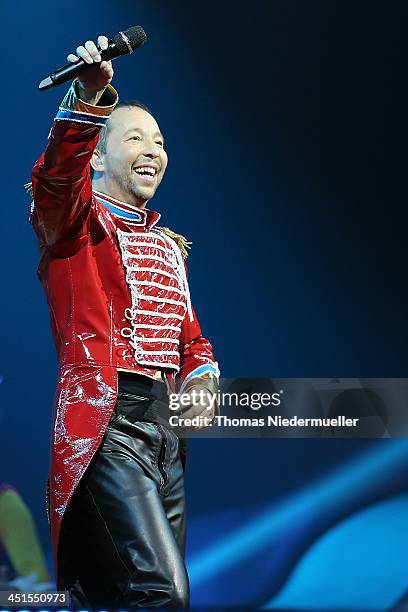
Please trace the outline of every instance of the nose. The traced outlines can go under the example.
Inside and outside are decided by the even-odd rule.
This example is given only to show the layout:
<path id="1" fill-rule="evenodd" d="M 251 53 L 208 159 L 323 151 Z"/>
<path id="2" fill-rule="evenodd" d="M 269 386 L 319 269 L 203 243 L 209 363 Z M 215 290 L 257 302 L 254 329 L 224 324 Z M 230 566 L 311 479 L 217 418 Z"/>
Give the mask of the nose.
<path id="1" fill-rule="evenodd" d="M 144 146 L 142 152 L 142 154 L 150 159 L 156 158 L 160 156 L 160 151 L 163 149 L 153 140 L 145 140 L 144 142 Z"/>

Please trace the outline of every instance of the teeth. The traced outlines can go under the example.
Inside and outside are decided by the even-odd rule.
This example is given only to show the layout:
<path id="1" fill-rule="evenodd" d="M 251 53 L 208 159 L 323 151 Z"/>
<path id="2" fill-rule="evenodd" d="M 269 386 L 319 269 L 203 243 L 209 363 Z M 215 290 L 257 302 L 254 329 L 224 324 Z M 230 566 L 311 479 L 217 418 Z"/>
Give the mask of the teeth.
<path id="1" fill-rule="evenodd" d="M 137 174 L 142 175 L 155 176 L 156 172 L 156 169 L 151 167 L 143 167 L 139 168 L 136 168 L 136 173 L 139 173 Z"/>

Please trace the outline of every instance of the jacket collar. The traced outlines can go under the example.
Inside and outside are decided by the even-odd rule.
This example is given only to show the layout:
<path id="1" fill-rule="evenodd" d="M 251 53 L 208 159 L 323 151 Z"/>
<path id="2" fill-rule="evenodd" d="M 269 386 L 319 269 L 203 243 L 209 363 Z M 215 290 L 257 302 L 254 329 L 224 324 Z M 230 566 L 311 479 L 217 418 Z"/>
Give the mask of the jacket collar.
<path id="1" fill-rule="evenodd" d="M 133 226 L 145 227 L 148 231 L 157 223 L 161 216 L 159 212 L 147 209 L 136 209 L 128 204 L 105 194 L 94 190 L 93 192 L 96 199 L 118 219 Z"/>

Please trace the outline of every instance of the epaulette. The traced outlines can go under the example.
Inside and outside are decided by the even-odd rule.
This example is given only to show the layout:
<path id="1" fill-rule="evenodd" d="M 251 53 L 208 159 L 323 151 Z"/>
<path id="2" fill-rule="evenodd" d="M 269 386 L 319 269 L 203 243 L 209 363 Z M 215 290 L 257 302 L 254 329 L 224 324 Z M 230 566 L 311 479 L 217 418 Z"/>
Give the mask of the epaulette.
<path id="1" fill-rule="evenodd" d="M 157 227 L 156 225 L 156 229 L 162 232 L 168 236 L 175 241 L 179 248 L 181 252 L 183 259 L 187 259 L 188 255 L 188 249 L 191 249 L 192 242 L 187 240 L 183 235 L 173 232 L 170 228 L 166 227 Z"/>

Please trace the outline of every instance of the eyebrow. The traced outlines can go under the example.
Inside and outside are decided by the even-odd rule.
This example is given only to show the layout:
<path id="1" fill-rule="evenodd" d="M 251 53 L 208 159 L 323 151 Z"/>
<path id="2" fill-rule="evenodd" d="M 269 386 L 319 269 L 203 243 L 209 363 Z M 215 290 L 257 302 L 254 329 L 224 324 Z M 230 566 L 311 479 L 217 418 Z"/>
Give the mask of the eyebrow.
<path id="1" fill-rule="evenodd" d="M 132 127 L 134 128 L 129 128 L 123 135 L 123 137 L 125 137 L 129 134 L 136 131 L 142 133 L 143 133 L 143 130 L 140 128 Z M 159 137 L 164 141 L 164 137 L 160 131 L 158 131 L 153 134 L 153 136 L 154 138 L 158 136 Z"/>

